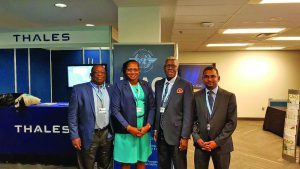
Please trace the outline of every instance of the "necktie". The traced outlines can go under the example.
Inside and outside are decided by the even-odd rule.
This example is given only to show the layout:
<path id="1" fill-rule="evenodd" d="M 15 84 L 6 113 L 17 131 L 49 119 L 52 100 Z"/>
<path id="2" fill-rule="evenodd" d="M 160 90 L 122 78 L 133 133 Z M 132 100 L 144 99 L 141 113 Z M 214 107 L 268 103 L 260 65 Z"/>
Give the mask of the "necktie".
<path id="1" fill-rule="evenodd" d="M 213 94 L 214 94 L 213 91 L 209 91 L 208 94 L 208 98 L 209 104 L 211 111 L 212 114 L 214 101 Z"/>
<path id="2" fill-rule="evenodd" d="M 165 108 L 167 100 L 166 96 L 167 98 L 168 88 L 169 82 L 166 82 L 165 84 L 165 88 L 163 96 L 161 102 L 161 106 Z M 160 123 L 162 130 L 164 126 L 164 113 L 161 113 L 161 118 Z"/>
<path id="3" fill-rule="evenodd" d="M 103 95 L 101 90 L 102 86 L 98 86 L 97 89 L 98 89 L 97 93 L 98 91 L 98 102 L 99 100 L 98 104 L 99 108 L 98 106 L 98 112 L 96 114 L 96 123 L 99 128 L 103 128 L 105 123 L 105 118 L 103 113 L 100 113 L 101 109 L 102 108 L 104 107 L 103 102 Z"/>

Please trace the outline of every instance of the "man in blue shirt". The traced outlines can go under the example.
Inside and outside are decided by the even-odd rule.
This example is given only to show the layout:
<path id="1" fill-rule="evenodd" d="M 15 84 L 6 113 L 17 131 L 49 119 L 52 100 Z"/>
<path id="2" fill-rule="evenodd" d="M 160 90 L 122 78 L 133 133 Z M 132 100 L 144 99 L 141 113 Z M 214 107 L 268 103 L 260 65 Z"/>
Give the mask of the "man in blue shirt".
<path id="1" fill-rule="evenodd" d="M 112 129 L 110 125 L 110 110 L 109 110 L 111 87 L 105 84 L 106 76 L 106 72 L 105 65 L 98 64 L 100 65 L 94 65 L 90 74 L 91 78 L 91 82 L 81 84 L 73 86 L 72 94 L 70 99 L 69 108 L 68 121 L 72 143 L 72 144 L 77 151 L 77 156 L 78 168 L 83 169 L 93 169 L 96 161 L 98 169 L 112 169 L 113 163 L 112 157 L 113 145 Z"/>

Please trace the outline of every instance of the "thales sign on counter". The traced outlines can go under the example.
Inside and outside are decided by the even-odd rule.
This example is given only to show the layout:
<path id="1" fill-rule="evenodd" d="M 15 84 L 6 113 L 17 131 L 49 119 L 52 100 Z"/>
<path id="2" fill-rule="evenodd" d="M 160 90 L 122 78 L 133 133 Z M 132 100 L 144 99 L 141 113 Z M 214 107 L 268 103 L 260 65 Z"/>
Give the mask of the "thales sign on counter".
<path id="1" fill-rule="evenodd" d="M 46 125 L 14 125 L 17 131 L 17 133 L 49 133 L 55 133 L 53 134 L 60 133 L 67 134 L 69 133 L 69 129 L 68 126 L 53 125 L 52 128 L 50 125 L 50 127 Z"/>

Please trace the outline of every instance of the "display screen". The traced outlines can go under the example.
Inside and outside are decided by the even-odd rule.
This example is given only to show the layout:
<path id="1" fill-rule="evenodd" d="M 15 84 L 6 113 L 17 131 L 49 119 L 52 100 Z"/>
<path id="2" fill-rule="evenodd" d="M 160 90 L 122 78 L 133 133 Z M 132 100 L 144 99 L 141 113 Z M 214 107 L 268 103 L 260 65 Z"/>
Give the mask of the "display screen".
<path id="1" fill-rule="evenodd" d="M 68 71 L 68 87 L 72 87 L 77 84 L 88 82 L 91 80 L 90 76 L 91 70 L 93 66 L 94 65 L 77 65 L 75 66 L 69 66 L 67 67 Z"/>

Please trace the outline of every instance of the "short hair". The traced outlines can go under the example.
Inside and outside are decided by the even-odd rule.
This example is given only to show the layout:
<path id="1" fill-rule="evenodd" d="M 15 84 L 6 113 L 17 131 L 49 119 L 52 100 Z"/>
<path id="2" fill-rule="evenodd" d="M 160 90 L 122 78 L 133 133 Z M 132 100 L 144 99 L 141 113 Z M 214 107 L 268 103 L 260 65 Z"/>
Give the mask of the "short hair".
<path id="1" fill-rule="evenodd" d="M 107 73 L 106 64 L 96 64 L 92 66 L 91 73 L 92 74 L 95 68 L 95 67 L 100 66 L 102 66 L 105 70 L 106 75 Z"/>
<path id="2" fill-rule="evenodd" d="M 219 74 L 218 69 L 216 67 L 212 66 L 209 66 L 205 68 L 204 69 L 202 74 L 204 75 L 204 73 L 208 70 L 215 70 L 218 76 Z"/>
<path id="3" fill-rule="evenodd" d="M 122 72 L 125 79 L 128 79 L 128 76 L 126 75 L 126 71 L 129 63 L 136 63 L 138 66 L 139 68 L 139 62 L 135 60 L 131 59 L 133 60 L 129 60 L 124 63 L 123 62 L 122 68 Z"/>
<path id="4" fill-rule="evenodd" d="M 177 58 L 173 56 L 170 56 L 166 58 L 165 63 L 166 64 L 168 60 L 174 60 L 177 67 L 178 65 L 179 67 L 179 63 Z"/>

